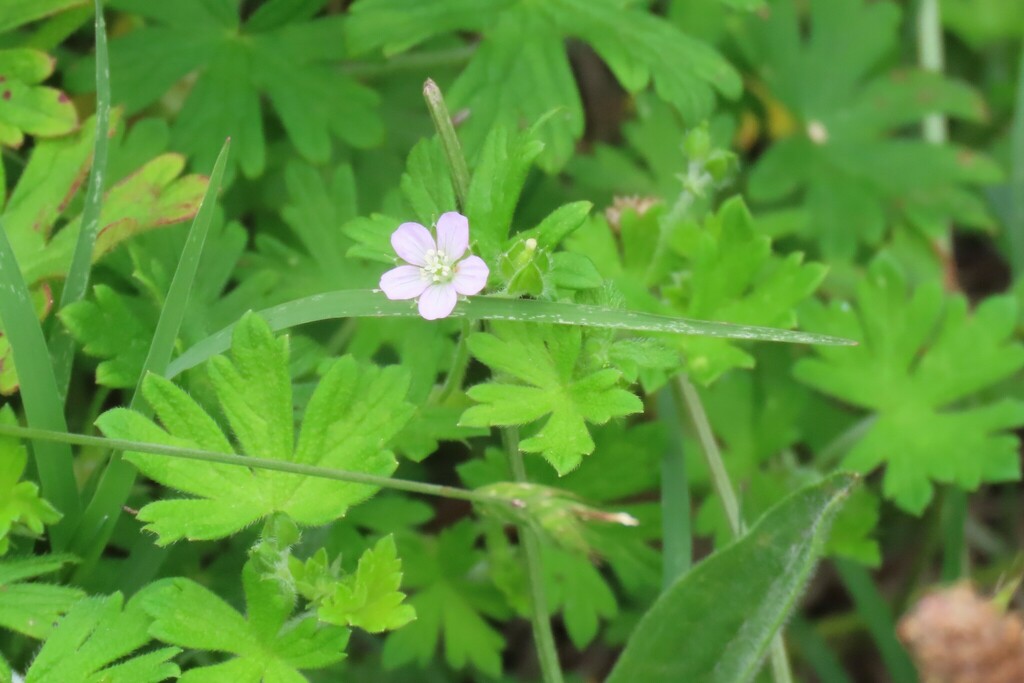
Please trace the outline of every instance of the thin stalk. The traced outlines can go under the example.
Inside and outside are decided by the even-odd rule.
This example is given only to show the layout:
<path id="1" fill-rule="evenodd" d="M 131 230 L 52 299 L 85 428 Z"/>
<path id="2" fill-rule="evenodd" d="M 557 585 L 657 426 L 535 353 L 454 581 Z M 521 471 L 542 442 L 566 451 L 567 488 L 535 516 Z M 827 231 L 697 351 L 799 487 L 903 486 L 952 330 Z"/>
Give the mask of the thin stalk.
<path id="1" fill-rule="evenodd" d="M 461 388 L 468 366 L 470 358 L 467 339 L 471 331 L 471 323 L 463 319 L 451 369 L 447 375 L 436 397 L 436 404 L 442 404 L 456 391 Z"/>
<path id="2" fill-rule="evenodd" d="M 109 147 L 109 134 L 111 106 L 110 76 L 106 34 L 102 0 L 95 0 L 95 42 L 96 60 L 95 73 L 96 97 L 95 137 L 92 162 L 82 215 L 81 226 L 57 310 L 64 310 L 67 306 L 84 298 L 87 292 L 95 242 L 99 231 L 103 197 L 103 187 Z M 75 343 L 68 330 L 58 325 L 50 345 L 54 360 L 54 370 L 58 388 L 62 396 L 66 396 L 74 358 Z"/>
<path id="3" fill-rule="evenodd" d="M 867 571 L 860 565 L 844 560 L 835 560 L 835 566 L 844 585 L 855 603 L 857 610 L 879 649 L 887 670 L 894 683 L 917 683 L 916 670 L 907 653 L 895 636 L 896 628 L 892 611 L 887 601 L 879 592 Z"/>
<path id="4" fill-rule="evenodd" d="M 530 595 L 531 617 L 534 639 L 544 683 L 562 683 L 563 679 L 547 606 L 540 540 L 537 532 L 527 522 L 519 525 L 518 530 L 523 542 L 526 558 Z M 528 481 L 523 460 L 519 448 L 518 428 L 511 427 L 502 429 L 502 438 L 508 454 L 511 471 L 516 482 L 524 483 Z"/>
<path id="5" fill-rule="evenodd" d="M 1014 275 L 1018 278 L 1024 275 L 1024 46 L 1022 47 L 1018 74 L 1016 104 L 1012 125 L 1011 140 L 1010 217 L 1007 233 L 1010 247 L 1010 259 Z"/>
<path id="6" fill-rule="evenodd" d="M 916 19 L 918 56 L 920 65 L 924 70 L 940 73 L 944 72 L 944 49 L 939 0 L 920 0 Z M 951 231 L 947 229 L 944 233 L 933 241 L 933 246 L 944 269 L 947 287 L 954 289 L 958 281 L 955 264 Z M 926 116 L 921 127 L 925 141 L 935 145 L 944 145 L 948 140 L 948 122 L 946 116 L 938 111 Z"/>
<path id="7" fill-rule="evenodd" d="M 516 503 L 506 498 L 486 493 L 446 486 L 385 477 L 363 473 L 292 462 L 136 441 L 83 435 L 50 430 L 0 424 L 0 435 L 29 440 L 80 446 L 90 446 L 123 452 L 136 452 L 237 466 L 275 471 L 380 487 L 431 496 L 462 500 L 477 504 L 502 504 L 515 507 Z"/>
<path id="8" fill-rule="evenodd" d="M 423 87 L 423 95 L 446 156 L 451 174 L 451 180 L 460 209 L 465 212 L 470 183 L 469 170 L 462 152 L 461 147 L 441 91 L 435 82 L 431 79 L 427 79 Z"/>
<path id="9" fill-rule="evenodd" d="M 711 475 L 714 488 L 723 505 L 733 536 L 737 539 L 745 533 L 745 528 L 740 512 L 738 501 L 701 399 L 696 389 L 685 375 L 680 375 L 677 381 L 684 403 L 696 429 Z M 772 640 L 770 655 L 773 676 L 775 683 L 792 683 L 793 679 L 782 634 L 778 632 Z"/>
<path id="10" fill-rule="evenodd" d="M 668 385 L 657 394 L 658 411 L 668 431 L 670 441 L 661 461 L 661 477 L 662 545 L 663 567 L 662 590 L 666 590 L 678 577 L 686 573 L 692 564 L 692 528 L 690 495 L 683 440 L 684 436 L 681 421 L 677 419 L 681 398 L 676 385 Z"/>
<path id="11" fill-rule="evenodd" d="M 951 582 L 964 576 L 967 562 L 967 554 L 965 542 L 966 525 L 968 514 L 968 497 L 965 491 L 954 486 L 950 486 L 945 489 L 941 518 L 943 542 L 942 581 Z"/>

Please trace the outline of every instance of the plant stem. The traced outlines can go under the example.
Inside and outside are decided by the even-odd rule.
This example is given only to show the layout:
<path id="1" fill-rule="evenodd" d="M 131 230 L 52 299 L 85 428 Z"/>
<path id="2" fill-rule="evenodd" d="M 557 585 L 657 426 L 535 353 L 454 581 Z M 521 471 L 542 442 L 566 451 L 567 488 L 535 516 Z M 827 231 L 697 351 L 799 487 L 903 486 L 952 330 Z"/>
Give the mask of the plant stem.
<path id="1" fill-rule="evenodd" d="M 1010 214 L 1007 233 L 1010 247 L 1010 260 L 1014 275 L 1018 278 L 1024 273 L 1024 46 L 1022 46 L 1019 67 L 1016 98 L 1016 106 L 1013 118 L 1011 134 Z"/>
<path id="2" fill-rule="evenodd" d="M 697 390 L 685 375 L 680 375 L 677 379 L 677 384 L 682 395 L 684 404 L 694 425 L 711 474 L 712 482 L 715 491 L 722 503 L 733 536 L 737 538 L 743 534 L 744 530 L 740 514 L 738 501 L 705 410 Z"/>
<path id="3" fill-rule="evenodd" d="M 466 210 L 470 181 L 469 171 L 457 136 L 441 91 L 435 82 L 428 78 L 423 87 L 423 94 L 446 156 L 451 174 L 452 183 L 459 206 L 462 211 Z"/>
<path id="4" fill-rule="evenodd" d="M 968 497 L 966 491 L 954 486 L 947 486 L 945 492 L 940 519 L 943 541 L 942 580 L 948 582 L 954 581 L 964 576 L 967 556 L 965 544 L 965 534 L 967 518 L 967 507 Z"/>
<path id="5" fill-rule="evenodd" d="M 463 319 L 451 368 L 437 394 L 436 399 L 436 404 L 442 404 L 456 391 L 461 388 L 467 370 L 470 357 L 467 339 L 472 330 L 470 321 Z"/>
<path id="6" fill-rule="evenodd" d="M 518 530 L 523 543 L 526 559 L 530 592 L 531 619 L 536 649 L 544 683 L 562 683 L 563 679 L 557 651 L 547 608 L 540 540 L 536 531 L 527 522 L 519 525 Z M 502 428 L 502 437 L 508 456 L 513 478 L 516 482 L 524 483 L 528 481 L 524 463 L 519 448 L 518 430 L 514 427 Z"/>
<path id="7" fill-rule="evenodd" d="M 692 540 L 691 507 L 681 421 L 677 419 L 681 402 L 676 385 L 670 384 L 662 389 L 657 396 L 658 412 L 669 433 L 669 443 L 661 462 L 661 490 L 663 574 L 662 581 L 662 591 L 666 590 L 676 579 L 688 571 L 692 563 Z"/>
<path id="8" fill-rule="evenodd" d="M 728 474 L 708 418 L 697 390 L 685 375 L 679 375 L 677 382 L 685 404 L 696 429 L 711 474 L 713 486 L 723 505 L 730 527 L 735 538 L 742 536 L 745 530 L 734 488 Z M 778 632 L 773 639 L 771 646 L 771 665 L 775 683 L 792 683 L 792 676 L 782 634 Z"/>
<path id="9" fill-rule="evenodd" d="M 106 449 L 125 452 L 129 451 L 289 473 L 380 487 L 439 497 L 463 500 L 478 504 L 502 504 L 514 506 L 513 502 L 505 498 L 486 493 L 449 486 L 397 479 L 362 473 L 299 463 L 151 443 L 67 433 L 45 429 L 28 428 L 14 425 L 0 424 L 0 435 L 30 440 L 85 446 L 93 446 Z"/>

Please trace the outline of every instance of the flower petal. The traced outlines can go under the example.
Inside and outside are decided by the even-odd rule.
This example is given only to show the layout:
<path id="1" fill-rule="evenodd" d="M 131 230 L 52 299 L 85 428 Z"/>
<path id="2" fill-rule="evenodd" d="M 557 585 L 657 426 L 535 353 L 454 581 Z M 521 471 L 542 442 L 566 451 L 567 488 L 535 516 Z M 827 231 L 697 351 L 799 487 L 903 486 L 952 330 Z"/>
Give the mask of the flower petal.
<path id="1" fill-rule="evenodd" d="M 430 283 L 426 278 L 422 277 L 422 272 L 420 268 L 410 265 L 397 267 L 384 273 L 381 277 L 379 286 L 390 300 L 403 300 L 412 299 L 422 294 Z"/>
<path id="2" fill-rule="evenodd" d="M 454 286 L 450 283 L 430 285 L 421 295 L 418 302 L 419 313 L 425 320 L 433 320 L 447 317 L 453 310 L 457 300 L 457 294 Z"/>
<path id="3" fill-rule="evenodd" d="M 425 255 L 428 250 L 432 250 L 436 248 L 435 242 L 429 230 L 419 223 L 407 222 L 400 225 L 391 236 L 391 244 L 400 258 L 413 265 L 420 266 L 426 265 Z"/>
<path id="4" fill-rule="evenodd" d="M 446 212 L 440 216 L 436 225 L 438 250 L 443 251 L 449 264 L 454 263 L 462 257 L 468 247 L 469 241 L 469 223 L 466 217 L 456 212 Z"/>
<path id="5" fill-rule="evenodd" d="M 479 257 L 474 255 L 466 258 L 455 265 L 452 284 L 458 293 L 464 295 L 473 295 L 478 293 L 485 287 L 489 273 L 489 269 L 485 262 Z"/>

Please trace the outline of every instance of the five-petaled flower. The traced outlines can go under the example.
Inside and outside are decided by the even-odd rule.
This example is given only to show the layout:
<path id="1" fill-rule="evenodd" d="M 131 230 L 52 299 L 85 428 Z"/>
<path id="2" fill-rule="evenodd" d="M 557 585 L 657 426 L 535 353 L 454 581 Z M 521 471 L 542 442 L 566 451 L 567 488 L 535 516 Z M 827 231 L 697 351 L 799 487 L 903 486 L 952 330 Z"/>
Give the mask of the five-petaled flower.
<path id="1" fill-rule="evenodd" d="M 462 259 L 469 246 L 469 225 L 466 217 L 456 212 L 448 212 L 441 215 L 436 224 L 436 241 L 428 229 L 419 223 L 409 222 L 401 224 L 391 237 L 391 243 L 399 257 L 410 265 L 401 265 L 384 273 L 380 280 L 380 288 L 390 300 L 418 299 L 418 310 L 423 319 L 432 320 L 446 317 L 453 311 L 458 295 L 475 295 L 484 288 L 490 271 L 482 259 L 472 255 Z"/>

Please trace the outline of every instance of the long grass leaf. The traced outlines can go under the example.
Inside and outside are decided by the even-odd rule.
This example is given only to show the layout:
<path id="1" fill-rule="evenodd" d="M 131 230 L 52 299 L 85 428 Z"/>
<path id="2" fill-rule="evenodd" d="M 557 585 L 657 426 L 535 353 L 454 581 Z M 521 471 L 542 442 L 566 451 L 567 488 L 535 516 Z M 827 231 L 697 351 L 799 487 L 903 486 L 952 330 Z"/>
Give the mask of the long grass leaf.
<path id="1" fill-rule="evenodd" d="M 138 409 L 142 380 L 148 373 L 165 374 L 185 313 L 213 216 L 229 153 L 230 138 L 224 144 L 216 160 L 204 198 L 189 231 L 135 390 L 130 401 L 130 407 Z M 73 550 L 86 558 L 94 557 L 104 546 L 118 517 L 118 512 L 127 499 L 135 479 L 135 468 L 114 453 L 101 476 L 94 494 L 87 507 L 76 535 Z"/>
<path id="2" fill-rule="evenodd" d="M 473 297 L 455 308 L 452 317 L 571 325 L 617 329 L 640 332 L 657 332 L 739 339 L 809 344 L 854 345 L 851 341 L 830 336 L 771 328 L 677 318 L 647 313 L 580 304 L 487 296 Z M 275 331 L 322 320 L 362 317 L 417 317 L 416 309 L 408 302 L 387 300 L 384 295 L 373 290 L 342 290 L 312 296 L 288 302 L 259 312 Z M 166 376 L 173 377 L 228 349 L 233 326 L 229 326 L 194 345 L 171 363 Z"/>
<path id="3" fill-rule="evenodd" d="M 84 298 L 88 287 L 94 247 L 99 230 L 103 198 L 103 188 L 109 148 L 109 131 L 111 108 L 111 95 L 108 51 L 102 0 L 95 0 L 95 37 L 96 69 L 95 78 L 97 107 L 95 120 L 96 130 L 92 162 L 82 216 L 81 228 L 61 295 L 58 310 L 62 310 L 67 306 Z M 69 331 L 58 324 L 51 342 L 56 382 L 62 397 L 66 394 L 74 359 L 75 343 Z"/>
<path id="4" fill-rule="evenodd" d="M 20 392 L 27 423 L 30 427 L 59 431 L 67 431 L 62 402 L 44 335 L 26 284 L 3 225 L 0 220 L 0 319 L 11 348 L 20 383 Z M 61 521 L 49 528 L 52 547 L 57 552 L 66 549 L 70 535 L 79 518 L 80 502 L 73 469 L 71 448 L 67 444 L 51 443 L 37 443 L 33 449 L 43 494 L 63 515 Z"/>
<path id="5" fill-rule="evenodd" d="M 1011 137 L 1011 156 L 1010 203 L 1009 223 L 1007 233 L 1010 246 L 1010 260 L 1014 275 L 1019 278 L 1024 272 L 1024 46 L 1022 44 L 1016 90 L 1016 106 L 1013 118 Z"/>

